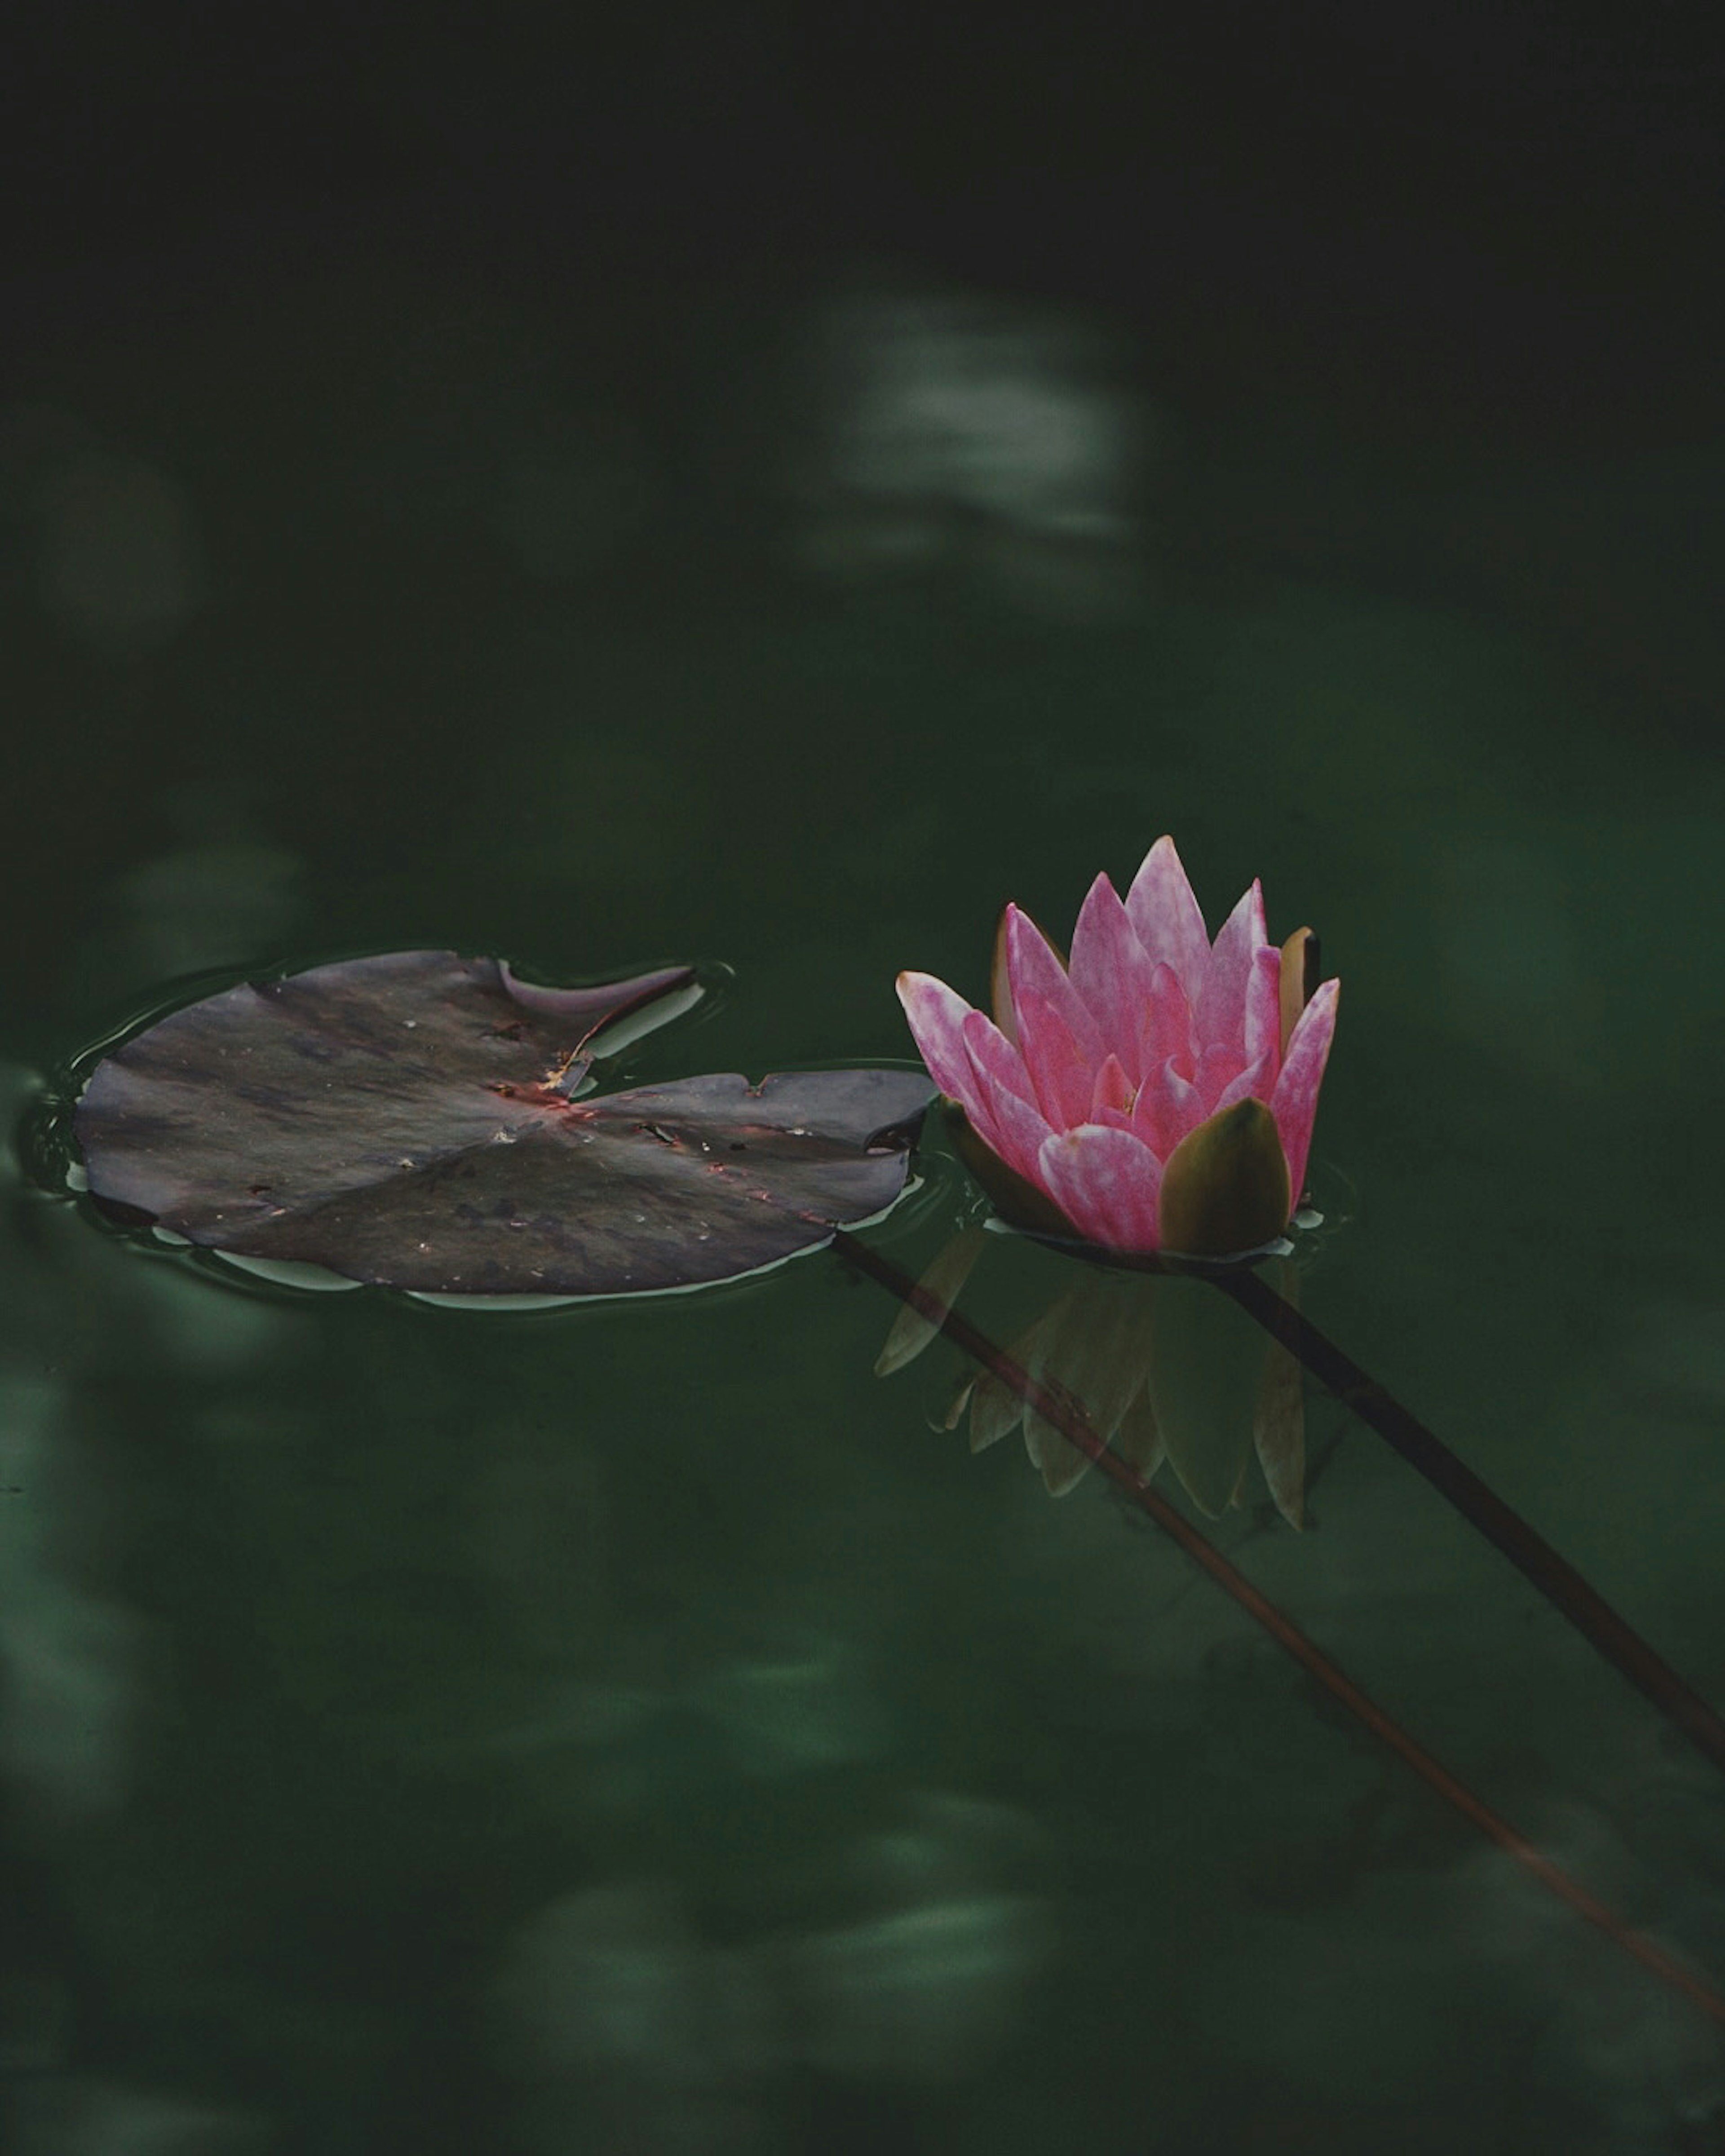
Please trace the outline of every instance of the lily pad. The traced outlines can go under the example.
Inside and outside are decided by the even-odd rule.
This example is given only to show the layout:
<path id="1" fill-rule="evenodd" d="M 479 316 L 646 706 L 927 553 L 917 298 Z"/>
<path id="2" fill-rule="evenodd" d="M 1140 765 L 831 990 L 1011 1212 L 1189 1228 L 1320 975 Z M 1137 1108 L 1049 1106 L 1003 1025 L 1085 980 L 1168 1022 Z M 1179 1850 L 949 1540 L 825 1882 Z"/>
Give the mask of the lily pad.
<path id="1" fill-rule="evenodd" d="M 779 1261 L 887 1207 L 904 1188 L 910 1146 L 933 1088 L 922 1073 L 870 1068 L 778 1074 L 754 1086 L 738 1074 L 709 1075 L 612 1093 L 583 1091 L 596 1045 L 679 1007 L 696 983 L 691 968 L 671 968 L 598 988 L 557 990 L 524 983 L 497 960 L 421 950 L 336 963 L 270 983 L 243 984 L 175 1013 L 112 1052 L 95 1067 L 73 1116 L 90 1194 L 110 1213 L 260 1266 L 311 1265 L 357 1281 L 437 1295 L 511 1297 L 627 1294 L 717 1281 Z"/>

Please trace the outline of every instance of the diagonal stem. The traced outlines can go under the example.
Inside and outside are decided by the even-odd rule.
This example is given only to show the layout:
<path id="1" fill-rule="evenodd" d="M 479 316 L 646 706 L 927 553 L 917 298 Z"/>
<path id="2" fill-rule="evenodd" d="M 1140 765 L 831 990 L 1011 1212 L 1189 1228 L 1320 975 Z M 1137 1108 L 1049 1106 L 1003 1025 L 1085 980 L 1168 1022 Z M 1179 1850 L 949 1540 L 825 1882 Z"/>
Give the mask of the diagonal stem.
<path id="1" fill-rule="evenodd" d="M 1725 1721 L 1588 1582 L 1565 1558 L 1435 1435 L 1258 1273 L 1245 1266 L 1209 1276 L 1356 1415 L 1384 1440 L 1503 1554 L 1567 1620 L 1716 1766 L 1725 1768 Z"/>
<path id="2" fill-rule="evenodd" d="M 1070 1401 L 1037 1381 L 968 1321 L 875 1249 L 841 1228 L 833 1236 L 837 1252 L 940 1330 L 1101 1467 L 1129 1498 L 1341 1704 L 1449 1804 L 1569 1907 L 1717 2024 L 1725 2026 L 1725 1998 L 1651 1940 L 1625 1924 L 1584 1886 L 1544 1855 L 1424 1748 L 1256 1588 L 1189 1522 L 1100 1440 Z M 1366 1387 L 1371 1382 L 1312 1327 L 1308 1330 Z M 1281 1322 L 1266 1303 L 1262 1317 L 1282 1339 Z M 1317 1363 L 1306 1364 L 1329 1383 Z M 1291 1338 L 1286 1343 L 1307 1361 Z"/>

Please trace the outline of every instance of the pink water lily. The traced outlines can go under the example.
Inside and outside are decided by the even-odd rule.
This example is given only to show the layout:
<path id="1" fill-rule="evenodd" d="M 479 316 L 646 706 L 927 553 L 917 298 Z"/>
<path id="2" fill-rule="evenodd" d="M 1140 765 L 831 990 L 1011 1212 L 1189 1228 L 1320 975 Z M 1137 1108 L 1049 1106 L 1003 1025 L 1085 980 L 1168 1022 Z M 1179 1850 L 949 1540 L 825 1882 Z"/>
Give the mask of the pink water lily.
<path id="1" fill-rule="evenodd" d="M 1212 941 L 1172 839 L 1163 836 L 1150 850 L 1123 901 L 1105 873 L 1096 879 L 1079 916 L 1067 963 L 1018 906 L 1007 906 L 996 947 L 994 1022 L 933 976 L 907 971 L 896 983 L 915 1040 L 932 1077 L 1027 1202 L 1019 1207 L 1091 1242 L 1125 1253 L 1232 1254 L 1279 1235 L 1303 1190 L 1317 1098 L 1334 1029 L 1339 983 L 1308 981 L 1316 940 L 1302 929 L 1280 948 L 1268 942 L 1261 890 L 1255 881 Z"/>

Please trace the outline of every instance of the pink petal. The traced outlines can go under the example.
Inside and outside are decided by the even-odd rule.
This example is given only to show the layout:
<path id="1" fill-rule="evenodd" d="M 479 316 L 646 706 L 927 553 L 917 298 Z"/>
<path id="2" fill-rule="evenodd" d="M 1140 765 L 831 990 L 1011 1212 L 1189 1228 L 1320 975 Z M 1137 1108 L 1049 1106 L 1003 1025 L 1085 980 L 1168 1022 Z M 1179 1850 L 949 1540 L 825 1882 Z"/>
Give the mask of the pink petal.
<path id="1" fill-rule="evenodd" d="M 1204 1118 L 1204 1111 L 1197 1086 L 1177 1068 L 1178 1059 L 1170 1056 L 1147 1077 L 1135 1103 L 1133 1122 L 1134 1132 L 1153 1150 L 1159 1160 L 1165 1162 L 1182 1138 Z"/>
<path id="2" fill-rule="evenodd" d="M 963 1048 L 971 1064 L 974 1079 L 985 1096 L 992 1099 L 1004 1094 L 1034 1105 L 1036 1096 L 1020 1050 L 983 1012 L 973 1009 L 967 1011 L 961 1023 Z"/>
<path id="3" fill-rule="evenodd" d="M 906 971 L 898 977 L 896 988 L 919 1050 L 941 1093 L 960 1104 L 980 1140 L 993 1151 L 1001 1154 L 1004 1144 L 994 1106 L 994 1081 L 980 1075 L 965 1040 L 965 1026 L 973 1021 L 988 1022 L 942 983 L 930 976 Z"/>
<path id="4" fill-rule="evenodd" d="M 973 1008 L 941 980 L 921 973 L 906 971 L 897 976 L 896 990 L 920 1055 L 942 1094 L 958 1101 L 969 1111 L 977 1102 L 974 1077 L 963 1037 L 963 1024 Z"/>
<path id="5" fill-rule="evenodd" d="M 1340 983 L 1333 978 L 1322 984 L 1307 1005 L 1291 1036 L 1286 1054 L 1270 1102 L 1287 1159 L 1293 1202 L 1296 1207 L 1304 1192 L 1308 1156 L 1319 1091 L 1334 1031 Z"/>
<path id="6" fill-rule="evenodd" d="M 1171 964 L 1189 1001 L 1195 1003 L 1205 979 L 1209 959 L 1209 941 L 1200 910 L 1171 838 L 1164 835 L 1150 850 L 1135 878 L 1125 901 L 1128 917 L 1149 958 Z"/>
<path id="7" fill-rule="evenodd" d="M 1036 1097 L 1050 1124 L 1057 1129 L 1077 1126 L 1087 1119 L 1094 1085 L 1094 1069 L 1073 1035 L 1064 1013 L 1033 988 L 1014 991 L 1021 1051 Z"/>
<path id="8" fill-rule="evenodd" d="M 961 1029 L 963 1048 L 970 1066 L 971 1094 L 964 1103 L 968 1119 L 976 1134 L 990 1150 L 1004 1159 L 1007 1145 L 1002 1122 L 1002 1104 L 1015 1098 L 1021 1100 L 1031 1091 L 1019 1055 L 983 1013 L 971 1009 L 964 1015 Z"/>
<path id="9" fill-rule="evenodd" d="M 1158 1072 L 1172 1057 L 1184 1073 L 1190 1073 L 1193 1048 L 1191 1013 L 1187 997 L 1172 966 L 1162 961 L 1151 970 L 1149 997 L 1140 1014 L 1137 1081 L 1141 1085 L 1148 1074 Z"/>
<path id="10" fill-rule="evenodd" d="M 1127 1109 L 1132 1098 L 1134 1089 L 1117 1055 L 1110 1054 L 1095 1077 L 1089 1120 L 1099 1120 L 1099 1112 L 1104 1110 L 1120 1111 Z"/>
<path id="11" fill-rule="evenodd" d="M 1248 1097 L 1255 1097 L 1268 1104 L 1276 1075 L 1271 1054 L 1266 1051 L 1238 1073 L 1219 1092 L 1209 1112 L 1219 1113 Z"/>
<path id="12" fill-rule="evenodd" d="M 972 1011 L 964 1022 L 964 1045 L 971 1059 L 978 1090 L 988 1103 L 988 1127 L 978 1126 L 978 1134 L 1004 1163 L 1028 1180 L 1035 1181 L 1040 1147 L 1050 1133 L 1050 1125 L 1038 1107 L 1019 1054 L 982 1013 Z"/>
<path id="13" fill-rule="evenodd" d="M 1145 1066 L 1139 1061 L 1143 1013 L 1153 999 L 1153 981 L 1156 968 L 1132 929 L 1124 905 L 1106 874 L 1098 876 L 1087 895 L 1074 931 L 1070 973 L 1072 984 L 1094 1019 L 1105 1046 L 1119 1055 L 1134 1086 Z"/>
<path id="14" fill-rule="evenodd" d="M 1038 995 L 1060 1014 L 1065 1029 L 1091 1068 L 1100 1065 L 1105 1050 L 1101 1032 L 1068 975 L 1067 969 L 1034 922 L 1015 905 L 1009 905 L 1004 914 L 1009 976 L 1013 1007 L 1019 1021 L 1021 1046 L 1025 995 Z"/>
<path id="15" fill-rule="evenodd" d="M 1196 1076 L 1196 1089 L 1202 1105 L 1202 1115 L 1206 1116 L 1215 1112 L 1223 1092 L 1232 1084 L 1242 1070 L 1243 1060 L 1237 1046 L 1232 1044 L 1206 1045 L 1200 1055 Z"/>
<path id="16" fill-rule="evenodd" d="M 1226 1043 L 1239 1050 L 1244 1048 L 1249 993 L 1253 985 L 1255 957 L 1267 944 L 1260 885 L 1255 880 L 1237 904 L 1217 935 L 1202 988 L 1194 1001 L 1195 1027 L 1199 1044 Z M 1279 999 L 1279 957 L 1276 980 Z"/>
<path id="17" fill-rule="evenodd" d="M 1163 1168 L 1155 1154 L 1132 1133 L 1091 1123 L 1051 1135 L 1042 1148 L 1038 1180 L 1083 1237 L 1110 1249 L 1144 1253 L 1158 1248 L 1158 1203 Z"/>
<path id="18" fill-rule="evenodd" d="M 1040 1188 L 1040 1152 L 1052 1132 L 1050 1125 L 1035 1106 L 1021 1102 L 1010 1094 L 1001 1094 L 996 1099 L 998 1135 L 991 1142 L 999 1158 L 1028 1183 Z"/>
<path id="19" fill-rule="evenodd" d="M 1281 1030 L 1281 952 L 1276 947 L 1266 945 L 1253 953 L 1250 975 L 1246 987 L 1243 1047 L 1247 1061 L 1255 1061 L 1267 1054 L 1275 1054 L 1279 1066 Z"/>

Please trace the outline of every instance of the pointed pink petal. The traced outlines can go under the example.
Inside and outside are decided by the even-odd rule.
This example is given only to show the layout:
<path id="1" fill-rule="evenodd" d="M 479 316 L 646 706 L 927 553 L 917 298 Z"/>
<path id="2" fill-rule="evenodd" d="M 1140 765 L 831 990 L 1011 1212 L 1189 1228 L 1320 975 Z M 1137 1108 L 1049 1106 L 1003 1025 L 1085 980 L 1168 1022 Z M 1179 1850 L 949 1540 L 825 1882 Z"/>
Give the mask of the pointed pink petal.
<path id="1" fill-rule="evenodd" d="M 1255 1097 L 1268 1104 L 1276 1075 L 1271 1054 L 1266 1050 L 1230 1081 L 1218 1095 L 1210 1112 L 1217 1114 L 1248 1097 Z"/>
<path id="2" fill-rule="evenodd" d="M 919 1053 L 942 1093 L 961 1102 L 969 1111 L 978 1103 L 971 1061 L 963 1044 L 963 1024 L 972 1007 L 942 981 L 923 973 L 906 971 L 897 976 L 896 990 Z"/>
<path id="3" fill-rule="evenodd" d="M 1023 1046 L 1024 999 L 1027 994 L 1037 995 L 1059 1014 L 1065 1029 L 1091 1068 L 1100 1065 L 1105 1050 L 1101 1032 L 1070 978 L 1067 969 L 1036 925 L 1016 905 L 1009 905 L 1004 916 L 1011 996 Z M 1034 1061 L 1026 1049 L 1026 1059 L 1034 1077 Z"/>
<path id="4" fill-rule="evenodd" d="M 1270 1103 L 1286 1155 L 1293 1204 L 1297 1206 L 1303 1194 L 1311 1140 L 1321 1085 L 1334 1031 L 1340 983 L 1333 978 L 1322 984 L 1307 1005 L 1294 1029 Z"/>
<path id="5" fill-rule="evenodd" d="M 1237 1045 L 1231 1044 L 1207 1044 L 1200 1056 L 1195 1081 L 1204 1116 L 1214 1113 L 1224 1091 L 1234 1082 L 1242 1069 L 1242 1058 Z"/>
<path id="6" fill-rule="evenodd" d="M 1255 880 L 1230 915 L 1217 936 L 1201 989 L 1194 1001 L 1195 1028 L 1201 1046 L 1224 1042 L 1240 1050 L 1244 1046 L 1248 999 L 1254 979 L 1255 955 L 1267 944 L 1260 885 Z M 1280 981 L 1278 953 L 1277 993 Z"/>
<path id="7" fill-rule="evenodd" d="M 1147 1077 L 1134 1105 L 1133 1131 L 1164 1163 L 1183 1137 L 1204 1118 L 1204 1111 L 1197 1086 L 1178 1070 L 1175 1058 L 1170 1057 Z"/>
<path id="8" fill-rule="evenodd" d="M 1095 1078 L 1089 1113 L 1083 1120 L 1128 1131 L 1132 1128 L 1131 1108 L 1134 1091 L 1118 1058 L 1111 1054 Z"/>
<path id="9" fill-rule="evenodd" d="M 968 1009 L 961 1023 L 963 1048 L 970 1062 L 975 1081 L 986 1095 L 1010 1094 L 1024 1102 L 1034 1104 L 1035 1094 L 1019 1050 L 983 1012 Z"/>
<path id="10" fill-rule="evenodd" d="M 1105 1046 L 1119 1056 L 1134 1086 L 1145 1067 L 1140 1060 L 1143 1014 L 1153 999 L 1153 981 L 1156 968 L 1132 929 L 1124 905 L 1106 874 L 1097 877 L 1086 897 L 1074 932 L 1070 974 L 1072 984 L 1094 1019 Z"/>
<path id="11" fill-rule="evenodd" d="M 1111 1053 L 1096 1075 L 1090 1106 L 1090 1120 L 1096 1120 L 1101 1110 L 1127 1110 L 1132 1098 L 1134 1089 L 1117 1056 Z"/>
<path id="12" fill-rule="evenodd" d="M 964 1022 L 964 1044 L 973 1064 L 978 1090 L 986 1097 L 989 1119 L 986 1129 L 978 1126 L 978 1134 L 1006 1165 L 1030 1182 L 1036 1181 L 1040 1148 L 1050 1132 L 1050 1125 L 1035 1104 L 1019 1055 L 983 1014 L 972 1011 Z"/>
<path id="13" fill-rule="evenodd" d="M 1172 966 L 1162 961 L 1151 970 L 1149 997 L 1140 1014 L 1137 1083 L 1142 1084 L 1147 1075 L 1158 1071 L 1172 1057 L 1184 1075 L 1190 1070 L 1193 1049 L 1191 1013 L 1187 997 Z"/>
<path id="14" fill-rule="evenodd" d="M 1024 988 L 1014 993 L 1021 1051 L 1036 1097 L 1050 1124 L 1056 1129 L 1076 1126 L 1087 1119 L 1094 1085 L 1094 1070 L 1067 1024 L 1065 1013 L 1034 989 Z"/>
<path id="15" fill-rule="evenodd" d="M 1146 1253 L 1158 1248 L 1158 1201 L 1163 1170 L 1155 1155 L 1134 1134 L 1092 1123 L 1052 1134 L 1041 1150 L 1040 1182 L 1084 1238 L 1114 1250 Z"/>
<path id="16" fill-rule="evenodd" d="M 1253 953 L 1245 996 L 1243 1051 L 1247 1062 L 1252 1062 L 1273 1051 L 1278 1068 L 1281 1033 L 1281 952 L 1276 947 L 1266 945 Z"/>
<path id="17" fill-rule="evenodd" d="M 1050 1123 L 1036 1106 L 1019 1101 L 1013 1095 L 1004 1093 L 996 1097 L 998 1136 L 993 1142 L 1000 1159 L 1031 1184 L 1040 1187 L 1040 1152 L 1053 1131 Z"/>
<path id="18" fill-rule="evenodd" d="M 1125 901 L 1127 915 L 1143 948 L 1153 961 L 1164 961 L 1173 967 L 1189 1000 L 1194 1003 L 1205 979 L 1209 958 L 1209 941 L 1200 910 L 1170 836 L 1158 839 L 1138 871 Z"/>

